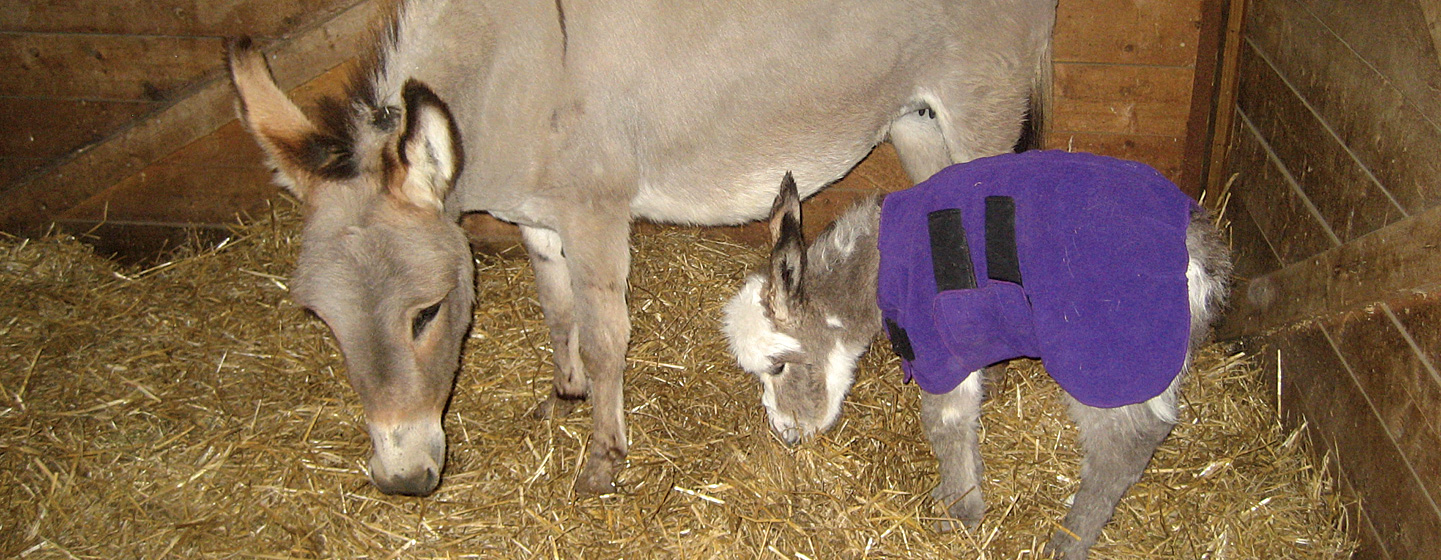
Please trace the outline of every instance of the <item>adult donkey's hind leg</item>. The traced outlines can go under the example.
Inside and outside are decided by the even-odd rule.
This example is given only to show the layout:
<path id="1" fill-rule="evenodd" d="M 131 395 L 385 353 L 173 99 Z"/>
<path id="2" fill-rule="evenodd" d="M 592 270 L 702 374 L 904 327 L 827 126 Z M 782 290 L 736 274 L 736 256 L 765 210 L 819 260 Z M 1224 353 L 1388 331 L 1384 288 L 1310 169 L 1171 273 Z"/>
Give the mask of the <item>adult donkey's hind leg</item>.
<path id="1" fill-rule="evenodd" d="M 950 393 L 939 395 L 922 392 L 922 422 L 928 439 L 939 462 L 940 483 L 932 492 L 933 498 L 947 508 L 949 514 L 968 528 L 974 528 L 979 525 L 985 509 L 981 488 L 983 465 L 979 449 L 977 429 L 983 390 L 983 371 L 976 371 Z M 939 523 L 939 530 L 952 530 L 956 528 L 949 520 Z"/>
<path id="2" fill-rule="evenodd" d="M 628 449 L 623 406 L 623 373 L 630 328 L 626 302 L 627 278 L 630 260 L 629 246 L 630 218 L 628 205 L 592 201 L 588 204 L 577 205 L 573 214 L 563 221 L 561 236 L 565 247 L 574 298 L 574 316 L 580 361 L 590 380 L 590 396 L 594 429 L 589 446 L 587 458 L 576 483 L 576 490 L 587 495 L 614 492 L 613 478 L 620 468 Z"/>
<path id="3" fill-rule="evenodd" d="M 1081 486 L 1063 523 L 1064 530 L 1056 531 L 1048 546 L 1050 553 L 1066 560 L 1079 560 L 1087 557 L 1089 549 L 1097 540 L 1103 527 L 1111 518 L 1118 502 L 1139 478 L 1160 443 L 1167 437 L 1175 423 L 1175 394 L 1180 376 L 1165 393 L 1146 402 L 1108 409 L 1087 406 L 1067 397 L 1072 415 L 1079 427 L 1081 444 L 1084 452 L 1081 471 Z"/>
<path id="4" fill-rule="evenodd" d="M 942 169 L 953 163 L 934 110 L 927 108 L 920 110 L 906 113 L 892 122 L 889 132 L 889 137 L 905 170 L 913 183 L 920 183 Z"/>
<path id="5" fill-rule="evenodd" d="M 550 330 L 555 368 L 552 394 L 535 409 L 534 413 L 537 418 L 567 416 L 587 395 L 589 384 L 579 353 L 571 274 L 564 253 L 560 235 L 555 231 L 537 227 L 521 226 L 522 240 L 531 262 L 536 278 L 536 285 L 545 320 Z"/>

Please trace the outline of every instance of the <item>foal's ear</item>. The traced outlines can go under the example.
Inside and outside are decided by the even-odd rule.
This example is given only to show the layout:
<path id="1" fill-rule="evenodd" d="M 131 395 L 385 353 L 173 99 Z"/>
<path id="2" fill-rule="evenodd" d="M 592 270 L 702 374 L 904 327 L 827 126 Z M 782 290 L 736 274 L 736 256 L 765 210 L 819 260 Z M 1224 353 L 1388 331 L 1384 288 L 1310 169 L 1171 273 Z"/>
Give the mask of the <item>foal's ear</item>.
<path id="1" fill-rule="evenodd" d="M 303 201 L 318 179 L 334 175 L 346 175 L 352 171 L 349 147 L 341 140 L 320 133 L 318 129 L 276 84 L 264 55 L 247 37 L 226 41 L 228 71 L 239 95 L 241 118 L 278 173 L 277 182 Z"/>
<path id="2" fill-rule="evenodd" d="M 396 194 L 415 205 L 439 210 L 463 164 L 463 152 L 456 123 L 446 104 L 428 87 L 421 82 L 411 79 L 404 85 L 403 94 L 406 116 L 405 128 L 399 140 L 399 156 L 407 174 Z"/>
<path id="3" fill-rule="evenodd" d="M 806 265 L 806 251 L 803 237 L 801 207 L 796 185 L 791 173 L 787 172 L 782 182 L 780 191 L 773 206 L 769 223 L 773 248 L 770 259 L 768 279 L 763 295 L 763 300 L 773 320 L 783 322 L 790 320 L 794 310 L 804 302 L 803 278 Z"/>

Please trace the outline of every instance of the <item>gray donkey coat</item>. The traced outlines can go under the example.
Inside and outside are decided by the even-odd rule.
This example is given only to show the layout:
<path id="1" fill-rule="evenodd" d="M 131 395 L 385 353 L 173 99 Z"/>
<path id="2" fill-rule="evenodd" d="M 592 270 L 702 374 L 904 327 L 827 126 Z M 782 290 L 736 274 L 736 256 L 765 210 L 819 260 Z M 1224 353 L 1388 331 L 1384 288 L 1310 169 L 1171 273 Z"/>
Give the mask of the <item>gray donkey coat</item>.
<path id="1" fill-rule="evenodd" d="M 352 383 L 361 395 L 375 448 L 370 477 L 385 492 L 427 494 L 438 484 L 445 446 L 440 421 L 470 309 L 469 257 L 455 219 L 466 212 L 485 212 L 519 225 L 536 273 L 539 296 L 554 343 L 554 394 L 536 410 L 540 415 L 567 414 L 580 398 L 592 400 L 594 431 L 576 488 L 583 492 L 610 492 L 627 450 L 621 380 L 629 333 L 626 303 L 630 223 L 634 218 L 690 224 L 734 224 L 763 217 L 775 195 L 775 176 L 792 169 L 804 196 L 843 176 L 880 141 L 891 139 L 912 179 L 920 180 L 949 164 L 1008 151 L 1017 140 L 1029 104 L 1045 98 L 1055 0 L 807 0 L 790 2 L 630 0 L 402 0 L 384 23 L 371 58 L 345 98 L 328 103 L 327 117 L 314 123 L 275 87 L 259 52 L 238 42 L 229 55 L 245 121 L 280 173 L 280 181 L 305 202 L 308 214 L 301 258 L 293 284 L 298 301 L 317 311 L 341 342 Z"/>

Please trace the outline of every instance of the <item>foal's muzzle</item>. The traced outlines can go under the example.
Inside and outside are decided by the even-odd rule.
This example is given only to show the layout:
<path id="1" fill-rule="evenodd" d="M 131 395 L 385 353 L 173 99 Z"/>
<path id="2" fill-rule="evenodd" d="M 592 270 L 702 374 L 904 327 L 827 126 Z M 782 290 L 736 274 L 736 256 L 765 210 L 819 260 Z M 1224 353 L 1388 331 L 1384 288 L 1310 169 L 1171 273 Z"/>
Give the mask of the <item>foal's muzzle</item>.
<path id="1" fill-rule="evenodd" d="M 371 480 L 382 493 L 395 495 L 424 496 L 430 494 L 438 486 L 444 463 L 445 441 L 439 418 L 432 421 L 411 422 L 385 426 L 372 424 L 370 429 L 374 452 L 369 463 Z"/>

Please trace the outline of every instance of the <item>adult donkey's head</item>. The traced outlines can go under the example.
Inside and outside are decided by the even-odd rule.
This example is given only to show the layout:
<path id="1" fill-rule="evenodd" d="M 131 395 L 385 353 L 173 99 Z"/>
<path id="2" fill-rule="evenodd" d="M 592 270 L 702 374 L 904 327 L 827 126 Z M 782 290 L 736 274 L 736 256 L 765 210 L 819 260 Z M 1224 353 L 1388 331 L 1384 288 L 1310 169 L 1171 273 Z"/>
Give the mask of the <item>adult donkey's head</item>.
<path id="1" fill-rule="evenodd" d="M 425 495 L 438 486 L 446 445 L 440 420 L 453 385 L 461 343 L 470 321 L 473 296 L 473 261 L 463 232 L 442 212 L 442 203 L 460 169 L 463 157 L 452 116 L 444 103 L 421 82 L 407 81 L 395 105 L 378 101 L 386 97 L 362 86 L 345 100 L 328 102 L 319 124 L 311 120 L 276 86 L 263 54 L 243 39 L 229 44 L 229 68 L 240 97 L 243 120 L 276 170 L 277 181 L 303 202 L 306 215 L 299 260 L 290 285 L 294 299 L 324 320 L 340 343 L 352 385 L 361 397 L 375 451 L 370 461 L 371 479 L 383 493 Z"/>

